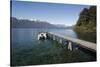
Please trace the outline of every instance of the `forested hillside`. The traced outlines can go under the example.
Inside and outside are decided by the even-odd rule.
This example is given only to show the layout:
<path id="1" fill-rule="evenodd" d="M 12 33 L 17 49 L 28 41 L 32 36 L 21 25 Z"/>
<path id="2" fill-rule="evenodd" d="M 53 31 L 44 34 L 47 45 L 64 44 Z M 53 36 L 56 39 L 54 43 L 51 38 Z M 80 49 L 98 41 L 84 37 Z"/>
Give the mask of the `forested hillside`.
<path id="1" fill-rule="evenodd" d="M 80 13 L 79 18 L 75 27 L 75 30 L 79 31 L 92 32 L 96 32 L 96 6 L 92 6 L 89 8 L 84 8 Z"/>

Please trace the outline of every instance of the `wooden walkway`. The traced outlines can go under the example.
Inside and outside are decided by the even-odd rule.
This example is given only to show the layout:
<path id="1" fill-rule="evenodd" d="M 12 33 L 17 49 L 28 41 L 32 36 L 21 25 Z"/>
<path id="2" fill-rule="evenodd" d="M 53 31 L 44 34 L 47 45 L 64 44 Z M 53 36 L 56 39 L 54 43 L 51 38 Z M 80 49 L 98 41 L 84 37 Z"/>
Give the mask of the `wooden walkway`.
<path id="1" fill-rule="evenodd" d="M 62 39 L 62 38 L 72 42 L 77 44 L 77 45 L 89 50 L 92 51 L 96 52 L 96 44 L 91 42 L 86 41 L 74 38 L 66 36 L 66 37 L 62 35 L 56 33 L 50 32 L 47 33 L 50 35 L 51 35 L 59 37 Z"/>

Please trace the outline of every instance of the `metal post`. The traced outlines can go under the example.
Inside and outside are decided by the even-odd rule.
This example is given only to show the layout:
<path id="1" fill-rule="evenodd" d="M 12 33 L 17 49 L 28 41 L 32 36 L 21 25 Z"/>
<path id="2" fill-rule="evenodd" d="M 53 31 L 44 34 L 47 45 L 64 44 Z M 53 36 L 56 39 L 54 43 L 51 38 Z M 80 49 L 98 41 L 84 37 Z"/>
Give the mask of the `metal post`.
<path id="1" fill-rule="evenodd" d="M 56 36 L 56 41 L 59 42 L 59 38 L 60 37 Z"/>
<path id="2" fill-rule="evenodd" d="M 59 42 L 62 44 L 62 40 L 61 37 Z"/>
<path id="3" fill-rule="evenodd" d="M 68 43 L 68 50 L 72 51 L 72 42 L 70 40 Z"/>
<path id="4" fill-rule="evenodd" d="M 55 36 L 53 34 L 53 40 L 56 40 Z"/>

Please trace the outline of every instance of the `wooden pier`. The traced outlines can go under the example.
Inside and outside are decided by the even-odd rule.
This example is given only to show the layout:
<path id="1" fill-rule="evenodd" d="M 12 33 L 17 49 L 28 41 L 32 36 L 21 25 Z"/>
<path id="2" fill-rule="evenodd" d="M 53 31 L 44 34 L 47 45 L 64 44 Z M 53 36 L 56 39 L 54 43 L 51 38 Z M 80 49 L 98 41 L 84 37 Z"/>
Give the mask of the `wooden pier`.
<path id="1" fill-rule="evenodd" d="M 67 41 L 68 49 L 72 51 L 73 50 L 72 46 L 73 47 L 72 43 L 77 43 L 75 45 L 79 46 L 88 50 L 93 51 L 91 52 L 96 52 L 96 44 L 91 42 L 86 41 L 74 38 L 66 36 L 66 37 L 62 35 L 55 33 L 51 32 L 47 32 L 48 36 L 54 40 L 58 41 L 60 43 L 65 44 Z"/>

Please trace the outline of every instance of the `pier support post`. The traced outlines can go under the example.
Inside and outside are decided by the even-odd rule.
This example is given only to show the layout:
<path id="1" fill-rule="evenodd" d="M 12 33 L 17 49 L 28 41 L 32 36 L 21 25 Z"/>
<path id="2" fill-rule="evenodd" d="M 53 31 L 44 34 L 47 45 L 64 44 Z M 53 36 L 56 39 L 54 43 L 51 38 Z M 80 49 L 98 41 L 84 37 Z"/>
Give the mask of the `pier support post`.
<path id="1" fill-rule="evenodd" d="M 56 41 L 59 42 L 59 39 L 56 35 Z"/>
<path id="2" fill-rule="evenodd" d="M 70 40 L 68 43 L 68 50 L 72 51 L 72 42 Z"/>
<path id="3" fill-rule="evenodd" d="M 62 44 L 62 39 L 60 38 L 59 42 Z"/>

